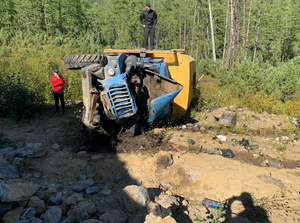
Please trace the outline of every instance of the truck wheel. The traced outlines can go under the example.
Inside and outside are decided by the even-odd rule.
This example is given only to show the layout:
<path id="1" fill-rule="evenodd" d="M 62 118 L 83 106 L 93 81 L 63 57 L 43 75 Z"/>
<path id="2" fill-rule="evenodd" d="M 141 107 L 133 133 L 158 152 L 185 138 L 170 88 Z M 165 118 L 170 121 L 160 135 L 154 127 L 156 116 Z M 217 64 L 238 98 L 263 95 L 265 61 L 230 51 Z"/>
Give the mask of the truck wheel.
<path id="1" fill-rule="evenodd" d="M 107 57 L 102 55 L 96 54 L 83 54 L 79 55 L 71 55 L 65 58 L 64 59 L 64 64 L 65 68 L 70 69 L 80 69 L 86 66 L 93 64 L 102 64 L 104 67 L 107 63 Z"/>

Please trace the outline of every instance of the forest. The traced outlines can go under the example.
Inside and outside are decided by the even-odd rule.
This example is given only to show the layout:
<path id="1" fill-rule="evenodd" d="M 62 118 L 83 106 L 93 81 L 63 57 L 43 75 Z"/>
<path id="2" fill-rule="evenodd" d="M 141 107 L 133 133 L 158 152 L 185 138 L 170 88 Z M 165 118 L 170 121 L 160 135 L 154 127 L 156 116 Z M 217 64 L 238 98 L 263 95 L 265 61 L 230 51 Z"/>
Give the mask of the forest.
<path id="1" fill-rule="evenodd" d="M 281 114 L 300 116 L 300 102 L 299 98 L 300 88 L 300 27 L 298 19 L 300 12 L 300 1 L 294 0 L 149 0 L 151 7 L 158 14 L 158 21 L 155 32 L 155 49 L 184 49 L 197 61 L 197 76 L 208 75 L 216 80 L 218 84 L 209 89 L 198 89 L 199 99 L 193 109 L 198 110 L 205 106 L 221 106 L 229 103 L 233 103 L 248 107 L 260 112 L 264 111 Z M 105 48 L 141 48 L 143 40 L 143 29 L 138 17 L 145 8 L 146 1 L 135 0 L 3 0 L 0 3 L 0 112 L 2 116 L 25 118 L 34 115 L 43 103 L 52 101 L 51 88 L 48 80 L 54 68 L 60 69 L 67 82 L 65 90 L 66 98 L 73 100 L 81 100 L 80 75 L 63 68 L 63 58 L 71 54 L 102 53 Z"/>

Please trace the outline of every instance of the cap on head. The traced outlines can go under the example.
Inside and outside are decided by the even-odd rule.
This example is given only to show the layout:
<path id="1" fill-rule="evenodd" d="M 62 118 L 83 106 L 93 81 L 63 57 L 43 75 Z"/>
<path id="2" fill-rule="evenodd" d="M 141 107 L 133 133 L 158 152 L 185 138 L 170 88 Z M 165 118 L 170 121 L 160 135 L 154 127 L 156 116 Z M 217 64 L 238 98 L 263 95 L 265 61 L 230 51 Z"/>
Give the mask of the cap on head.
<path id="1" fill-rule="evenodd" d="M 150 3 L 146 3 L 146 4 L 147 7 L 151 7 L 151 4 Z"/>
<path id="2" fill-rule="evenodd" d="M 53 72 L 54 73 L 59 73 L 58 69 L 54 69 Z"/>

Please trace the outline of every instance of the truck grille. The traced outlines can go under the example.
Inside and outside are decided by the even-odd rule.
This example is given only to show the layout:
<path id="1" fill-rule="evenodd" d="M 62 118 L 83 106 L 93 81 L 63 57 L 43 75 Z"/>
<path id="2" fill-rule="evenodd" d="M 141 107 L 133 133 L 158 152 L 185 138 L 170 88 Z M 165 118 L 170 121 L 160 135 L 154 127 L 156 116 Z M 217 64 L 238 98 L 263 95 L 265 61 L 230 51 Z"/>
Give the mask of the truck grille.
<path id="1" fill-rule="evenodd" d="M 120 119 L 132 116 L 132 115 L 136 114 L 136 107 L 133 100 L 132 96 L 131 96 L 128 88 L 125 84 L 120 86 L 110 86 L 110 87 L 107 91 L 107 96 L 110 102 L 110 105 L 111 111 L 113 115 L 116 119 Z"/>

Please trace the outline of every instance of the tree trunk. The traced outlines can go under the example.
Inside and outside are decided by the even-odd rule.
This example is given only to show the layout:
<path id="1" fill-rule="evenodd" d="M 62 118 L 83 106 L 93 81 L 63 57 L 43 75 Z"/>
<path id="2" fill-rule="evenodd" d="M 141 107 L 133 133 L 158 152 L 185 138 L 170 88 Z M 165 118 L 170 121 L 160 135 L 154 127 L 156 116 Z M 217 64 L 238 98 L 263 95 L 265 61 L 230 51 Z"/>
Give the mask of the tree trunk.
<path id="1" fill-rule="evenodd" d="M 212 47 L 213 55 L 213 59 L 216 63 L 216 54 L 215 49 L 214 34 L 213 25 L 212 14 L 210 0 L 208 0 L 209 8 L 210 19 L 211 31 Z"/>
<path id="2" fill-rule="evenodd" d="M 206 41 L 205 42 L 207 47 L 206 51 L 207 49 L 206 53 L 207 51 L 207 57 L 206 57 L 207 59 L 210 55 L 209 46 L 209 19 L 207 14 L 206 19 Z"/>
<path id="3" fill-rule="evenodd" d="M 248 45 L 249 36 L 250 24 L 251 15 L 252 7 L 253 0 L 251 0 L 250 5 L 248 18 L 247 31 L 246 35 L 245 48 L 245 55 L 244 60 L 247 59 Z"/>
<path id="4" fill-rule="evenodd" d="M 246 0 L 244 0 L 244 7 L 243 22 L 243 59 L 245 59 L 245 54 L 246 38 Z"/>
<path id="5" fill-rule="evenodd" d="M 185 15 L 184 20 L 185 18 L 184 25 L 184 50 L 186 47 L 186 33 L 187 19 L 187 0 L 185 0 Z"/>
<path id="6" fill-rule="evenodd" d="M 229 66 L 229 64 L 231 57 L 232 51 L 233 45 L 232 47 L 233 43 L 234 27 L 234 22 L 233 24 L 234 19 L 233 6 L 233 0 L 230 0 L 231 6 L 231 24 L 230 37 L 230 41 L 228 51 L 226 63 L 227 66 Z"/>
<path id="7" fill-rule="evenodd" d="M 261 0 L 259 14 L 258 22 L 255 35 L 254 49 L 253 56 L 253 60 L 252 64 L 255 65 L 256 55 L 258 40 L 259 35 L 259 31 L 261 20 L 262 8 L 263 0 Z"/>
<path id="8" fill-rule="evenodd" d="M 211 4 L 212 18 L 212 22 L 215 26 L 214 15 L 214 0 L 211 0 Z"/>
<path id="9" fill-rule="evenodd" d="M 237 0 L 236 2 L 235 13 L 235 36 L 234 41 L 235 39 L 234 43 L 235 42 L 233 54 L 233 63 L 234 63 L 236 55 L 237 55 L 238 49 L 239 40 L 240 34 L 240 10 L 241 12 L 240 8 L 241 4 L 240 3 L 241 0 Z"/>
<path id="10" fill-rule="evenodd" d="M 199 48 L 199 32 L 197 35 L 196 50 L 196 64 L 198 60 Z M 200 19 L 200 7 L 198 10 L 197 26 L 198 27 L 199 27 Z"/>
<path id="11" fill-rule="evenodd" d="M 285 39 L 284 37 L 283 46 L 281 58 L 281 62 L 283 63 L 285 58 L 285 54 L 286 50 L 284 50 L 288 47 L 289 43 L 288 38 L 289 33 L 288 24 L 286 24 Z"/>
<path id="12" fill-rule="evenodd" d="M 180 46 L 180 50 L 182 47 L 182 29 L 181 14 L 181 7 L 179 3 L 179 36 Z"/>
<path id="13" fill-rule="evenodd" d="M 229 10 L 229 4 L 230 0 L 228 0 L 227 7 L 226 22 L 225 26 L 224 41 L 223 51 L 222 62 L 222 68 L 223 68 L 225 56 L 227 41 L 228 24 Z"/>
<path id="14" fill-rule="evenodd" d="M 190 55 L 193 56 L 194 39 L 195 27 L 196 17 L 197 9 L 196 11 L 197 7 L 197 0 L 195 0 L 194 16 L 193 24 L 192 35 L 191 48 Z"/>

